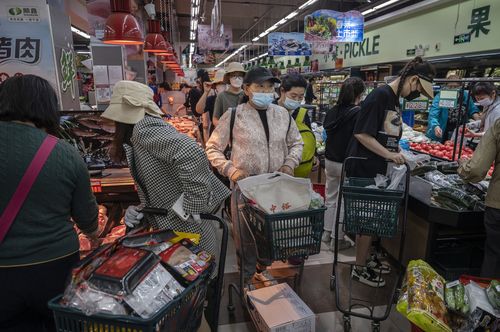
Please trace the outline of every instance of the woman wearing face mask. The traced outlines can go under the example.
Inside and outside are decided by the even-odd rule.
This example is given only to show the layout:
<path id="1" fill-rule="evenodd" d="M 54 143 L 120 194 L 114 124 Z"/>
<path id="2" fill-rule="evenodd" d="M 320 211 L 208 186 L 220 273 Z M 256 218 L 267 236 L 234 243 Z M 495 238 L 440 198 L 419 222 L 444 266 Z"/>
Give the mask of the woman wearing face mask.
<path id="1" fill-rule="evenodd" d="M 477 137 L 481 138 L 484 134 L 500 117 L 500 97 L 494 84 L 489 82 L 477 82 L 472 89 L 472 95 L 476 101 L 478 106 L 482 106 L 482 114 L 481 119 L 470 125 L 472 127 L 478 127 L 480 131 L 476 133 L 468 130 L 464 136 L 471 137 Z"/>
<path id="2" fill-rule="evenodd" d="M 244 80 L 244 92 L 250 101 L 239 105 L 235 110 L 226 112 L 221 118 L 218 125 L 207 143 L 207 156 L 213 166 L 223 175 L 231 179 L 233 188 L 236 182 L 249 176 L 279 171 L 293 176 L 293 171 L 300 163 L 303 143 L 296 125 L 286 109 L 273 104 L 274 83 L 279 82 L 267 68 L 255 67 L 247 73 Z M 244 244 L 245 256 L 244 276 L 247 281 L 254 274 L 256 263 L 255 251 L 250 236 L 246 227 L 239 228 L 239 223 L 235 222 L 232 227 L 234 239 L 238 255 L 241 247 L 240 234 Z M 268 262 L 258 262 L 257 267 L 256 279 L 262 281 L 268 280 L 270 276 L 265 269 Z M 238 219 L 237 198 L 233 191 L 231 202 L 231 212 L 233 221 Z M 230 142 L 230 135 L 232 131 L 232 150 L 230 160 L 227 159 L 224 153 Z M 234 123 L 231 127 L 231 117 L 234 113 Z"/>
<path id="3" fill-rule="evenodd" d="M 432 80 L 435 74 L 434 68 L 420 57 L 416 57 L 405 66 L 398 77 L 388 85 L 378 87 L 367 96 L 362 105 L 354 129 L 354 136 L 349 143 L 348 156 L 368 158 L 364 161 L 351 161 L 347 166 L 348 177 L 374 178 L 378 174 L 387 174 L 387 159 L 397 164 L 402 164 L 406 161 L 404 157 L 399 151 L 399 141 L 402 134 L 402 126 L 401 113 L 399 107 L 399 96 L 411 101 L 423 94 L 432 99 L 433 97 Z M 353 279 L 373 287 L 381 287 L 385 285 L 385 281 L 378 274 L 391 272 L 387 266 L 380 263 L 374 255 L 367 260 L 371 244 L 371 236 L 356 235 L 356 266 L 351 274 Z"/>
<path id="4" fill-rule="evenodd" d="M 241 101 L 244 95 L 242 89 L 243 79 L 245 75 L 245 71 L 241 63 L 233 62 L 227 66 L 225 75 L 224 76 L 224 82 L 229 85 L 228 89 L 218 95 L 215 101 L 213 119 L 213 126 L 217 126 L 219 120 L 226 111 L 230 108 L 235 108 Z"/>
<path id="5" fill-rule="evenodd" d="M 213 130 L 213 126 L 211 126 L 213 119 L 214 110 L 215 102 L 217 95 L 226 91 L 227 86 L 224 82 L 225 70 L 220 70 L 216 72 L 215 77 L 213 82 L 204 82 L 204 91 L 202 96 L 198 102 L 196 106 L 196 114 L 202 117 L 203 131 L 204 142 L 208 141 L 209 136 Z"/>
<path id="6" fill-rule="evenodd" d="M 316 146 L 316 140 L 314 134 L 311 129 L 311 122 L 306 108 L 301 107 L 307 86 L 307 82 L 302 76 L 295 74 L 286 76 L 281 82 L 280 89 L 280 97 L 277 102 L 278 105 L 283 107 L 288 110 L 295 122 L 301 134 L 304 144 L 301 163 L 294 171 L 294 176 L 299 177 L 308 178 L 311 172 L 314 161 L 314 158 Z"/>

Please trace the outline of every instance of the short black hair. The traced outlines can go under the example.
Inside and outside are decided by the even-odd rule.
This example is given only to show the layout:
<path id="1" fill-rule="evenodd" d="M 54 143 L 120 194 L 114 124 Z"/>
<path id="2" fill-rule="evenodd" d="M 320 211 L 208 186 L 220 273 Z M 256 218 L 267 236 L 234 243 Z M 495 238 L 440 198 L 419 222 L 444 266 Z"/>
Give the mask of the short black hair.
<path id="1" fill-rule="evenodd" d="M 191 88 L 191 86 L 186 83 L 182 83 L 181 85 L 180 83 L 180 87 L 179 90 L 182 90 L 184 88 Z"/>
<path id="2" fill-rule="evenodd" d="M 343 83 L 340 90 L 338 99 L 336 105 L 340 107 L 345 106 L 353 105 L 356 99 L 357 98 L 362 95 L 365 90 L 365 85 L 362 79 L 357 77 L 348 77 Z"/>
<path id="3" fill-rule="evenodd" d="M 284 90 L 286 92 L 290 91 L 292 88 L 297 87 L 301 87 L 305 89 L 307 88 L 308 84 L 308 83 L 304 77 L 300 75 L 296 74 L 290 74 L 281 79 L 281 86 Z"/>
<path id="4" fill-rule="evenodd" d="M 472 91 L 472 96 L 482 95 L 483 94 L 490 95 L 497 90 L 494 84 L 490 82 L 478 82 L 473 86 Z"/>
<path id="5" fill-rule="evenodd" d="M 8 79 L 1 84 L 0 95 L 0 121 L 12 121 L 31 122 L 38 128 L 44 129 L 50 134 L 57 135 L 59 128 L 59 106 L 57 96 L 54 89 L 48 81 L 40 77 L 33 75 L 23 75 L 21 76 L 15 76 Z"/>

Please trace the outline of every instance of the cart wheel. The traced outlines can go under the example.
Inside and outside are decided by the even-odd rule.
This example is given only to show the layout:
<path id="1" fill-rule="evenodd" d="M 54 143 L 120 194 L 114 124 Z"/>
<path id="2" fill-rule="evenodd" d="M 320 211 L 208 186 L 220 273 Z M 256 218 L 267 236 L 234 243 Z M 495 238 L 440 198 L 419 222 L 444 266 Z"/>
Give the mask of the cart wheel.
<path id="1" fill-rule="evenodd" d="M 233 305 L 227 305 L 227 309 L 230 315 L 234 315 L 235 310 L 235 306 Z"/>
<path id="2" fill-rule="evenodd" d="M 376 321 L 372 322 L 372 332 L 380 332 L 380 322 L 374 322 Z"/>
<path id="3" fill-rule="evenodd" d="M 350 316 L 346 315 L 344 315 L 343 318 L 343 322 L 344 332 L 350 332 L 351 330 L 351 320 Z"/>
<path id="4" fill-rule="evenodd" d="M 335 290 L 335 277 L 336 276 L 332 275 L 330 277 L 330 290 L 333 291 Z"/>

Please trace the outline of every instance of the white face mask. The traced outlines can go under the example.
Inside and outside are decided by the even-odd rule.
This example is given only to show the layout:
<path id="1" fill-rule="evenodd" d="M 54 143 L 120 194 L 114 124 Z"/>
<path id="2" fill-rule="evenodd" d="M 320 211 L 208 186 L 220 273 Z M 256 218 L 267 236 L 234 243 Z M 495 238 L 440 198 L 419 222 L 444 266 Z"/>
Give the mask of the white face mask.
<path id="1" fill-rule="evenodd" d="M 230 79 L 230 83 L 232 87 L 237 88 L 241 88 L 243 83 L 243 78 L 241 77 L 231 77 Z"/>
<path id="2" fill-rule="evenodd" d="M 479 105 L 483 107 L 486 107 L 490 106 L 493 102 L 493 100 L 492 99 L 488 97 L 489 98 L 485 98 L 477 102 L 477 105 Z"/>

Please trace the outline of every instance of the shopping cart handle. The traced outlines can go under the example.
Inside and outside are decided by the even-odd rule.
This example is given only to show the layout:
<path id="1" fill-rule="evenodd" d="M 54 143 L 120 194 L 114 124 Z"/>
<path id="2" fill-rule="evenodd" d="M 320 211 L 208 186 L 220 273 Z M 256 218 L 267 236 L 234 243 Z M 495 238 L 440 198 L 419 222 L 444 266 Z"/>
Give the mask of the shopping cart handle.
<path id="1" fill-rule="evenodd" d="M 140 212 L 147 214 L 166 215 L 170 214 L 168 209 L 159 208 L 145 207 L 141 209 Z"/>

